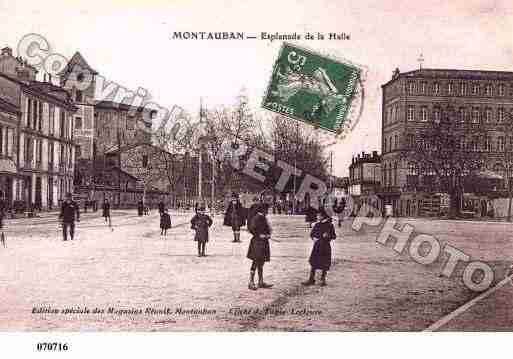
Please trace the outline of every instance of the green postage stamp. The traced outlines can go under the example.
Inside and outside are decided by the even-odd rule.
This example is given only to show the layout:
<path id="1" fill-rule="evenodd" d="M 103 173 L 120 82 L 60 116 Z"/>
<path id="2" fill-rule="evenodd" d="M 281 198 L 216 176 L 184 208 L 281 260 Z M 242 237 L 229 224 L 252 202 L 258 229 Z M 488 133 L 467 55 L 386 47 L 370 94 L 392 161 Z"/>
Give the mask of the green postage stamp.
<path id="1" fill-rule="evenodd" d="M 339 134 L 345 130 L 353 128 L 361 113 L 361 106 L 363 102 L 363 93 L 362 78 L 364 74 L 364 68 L 347 61 L 343 61 L 316 53 L 289 43 L 284 43 L 274 66 L 271 78 L 262 105 L 266 109 L 287 117 L 302 121 L 317 127 Z"/>

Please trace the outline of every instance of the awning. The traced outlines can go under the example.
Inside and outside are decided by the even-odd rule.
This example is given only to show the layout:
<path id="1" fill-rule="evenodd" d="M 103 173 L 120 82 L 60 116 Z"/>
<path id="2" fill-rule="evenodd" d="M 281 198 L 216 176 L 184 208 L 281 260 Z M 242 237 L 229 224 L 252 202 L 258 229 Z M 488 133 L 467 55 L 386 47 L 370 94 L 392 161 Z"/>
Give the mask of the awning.
<path id="1" fill-rule="evenodd" d="M 492 179 L 496 179 L 501 180 L 505 178 L 495 172 L 488 170 L 484 170 L 486 171 L 480 171 L 476 173 L 476 176 L 481 178 Z"/>

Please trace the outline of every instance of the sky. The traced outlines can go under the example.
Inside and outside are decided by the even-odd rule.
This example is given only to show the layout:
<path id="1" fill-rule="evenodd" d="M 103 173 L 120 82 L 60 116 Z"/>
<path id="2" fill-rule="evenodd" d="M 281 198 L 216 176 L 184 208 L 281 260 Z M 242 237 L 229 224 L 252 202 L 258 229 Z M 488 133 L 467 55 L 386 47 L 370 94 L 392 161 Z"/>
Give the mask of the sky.
<path id="1" fill-rule="evenodd" d="M 350 35 L 350 40 L 299 41 L 295 43 L 324 54 L 347 59 L 367 67 L 367 77 L 364 84 L 366 95 L 362 117 L 349 135 L 329 148 L 333 153 L 333 170 L 335 175 L 346 176 L 352 156 L 362 151 L 381 150 L 381 85 L 390 80 L 393 70 L 410 71 L 419 68 L 418 57 L 423 54 L 425 68 L 447 68 L 513 71 L 513 9 L 507 1 L 475 0 L 374 1 L 368 0 L 340 1 L 247 1 L 211 0 L 207 2 L 179 0 L 76 0 L 72 1 L 48 0 L 40 3 L 0 0 L 0 47 L 9 46 L 15 49 L 21 38 L 30 32 L 45 36 L 54 52 L 69 58 L 79 50 L 91 66 L 107 78 L 135 91 L 140 87 L 149 91 L 154 101 L 169 108 L 178 105 L 193 113 L 199 111 L 200 97 L 207 108 L 234 103 L 242 88 L 246 89 L 252 111 L 265 119 L 270 113 L 260 107 L 273 66 L 282 42 L 256 39 L 240 41 L 171 40 L 174 31 L 240 31 L 259 37 L 261 32 L 275 33 L 344 32 Z"/>

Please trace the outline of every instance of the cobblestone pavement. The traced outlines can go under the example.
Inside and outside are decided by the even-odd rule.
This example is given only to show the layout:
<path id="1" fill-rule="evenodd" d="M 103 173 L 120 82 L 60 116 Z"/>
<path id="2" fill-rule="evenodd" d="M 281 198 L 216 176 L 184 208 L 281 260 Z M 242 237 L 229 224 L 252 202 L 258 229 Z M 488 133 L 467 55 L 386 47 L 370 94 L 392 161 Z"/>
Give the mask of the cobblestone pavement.
<path id="1" fill-rule="evenodd" d="M 6 221 L 7 248 L 0 247 L 0 330 L 67 331 L 124 330 L 160 331 L 191 330 L 215 330 L 232 331 L 265 330 L 329 331 L 422 330 L 478 295 L 464 287 L 458 272 L 451 278 L 440 277 L 443 258 L 429 266 L 417 265 L 407 254 L 399 255 L 389 247 L 376 242 L 377 229 L 367 227 L 358 232 L 351 230 L 349 220 L 337 232 L 339 238 L 333 243 L 334 265 L 328 275 L 328 287 L 303 287 L 299 283 L 306 279 L 309 268 L 307 261 L 311 247 L 307 226 L 302 217 L 270 216 L 274 231 L 271 246 L 272 261 L 265 266 L 266 281 L 274 284 L 273 289 L 247 290 L 250 261 L 245 258 L 250 235 L 243 230 L 241 244 L 232 243 L 230 228 L 222 226 L 221 216 L 215 216 L 206 258 L 198 258 L 189 223 L 191 213 L 172 213 L 173 227 L 165 238 L 160 234 L 158 214 L 138 218 L 133 210 L 114 211 L 112 231 L 98 214 L 86 214 L 77 226 L 75 241 L 62 242 L 57 218 L 51 217 Z M 442 243 L 449 243 L 476 259 L 487 261 L 494 268 L 497 280 L 502 279 L 513 257 L 512 225 L 501 223 L 439 221 L 412 219 L 407 221 L 419 232 L 434 234 Z M 509 285 L 445 326 L 442 330 L 491 330 L 512 328 L 511 296 L 513 288 Z M 61 313 L 47 313 L 56 310 Z"/>

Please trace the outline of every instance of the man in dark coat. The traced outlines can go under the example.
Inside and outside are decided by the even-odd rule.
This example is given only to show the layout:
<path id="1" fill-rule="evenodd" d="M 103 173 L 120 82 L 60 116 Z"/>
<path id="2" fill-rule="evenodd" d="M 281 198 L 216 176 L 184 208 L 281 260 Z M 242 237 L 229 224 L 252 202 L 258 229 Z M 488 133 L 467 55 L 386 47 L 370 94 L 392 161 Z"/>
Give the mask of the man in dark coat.
<path id="1" fill-rule="evenodd" d="M 231 200 L 224 217 L 223 225 L 231 227 L 233 232 L 234 238 L 233 242 L 240 243 L 240 227 L 244 225 L 245 217 L 245 210 L 240 201 L 238 195 L 234 193 Z"/>
<path id="2" fill-rule="evenodd" d="M 164 213 L 165 209 L 165 205 L 163 201 L 161 200 L 158 205 L 159 214 L 162 215 Z"/>
<path id="3" fill-rule="evenodd" d="M 70 238 L 72 241 L 74 237 L 75 223 L 75 219 L 78 223 L 80 221 L 79 216 L 79 208 L 76 202 L 73 201 L 71 193 L 66 193 L 66 200 L 62 203 L 59 217 L 62 221 L 63 236 L 63 240 L 66 241 L 68 229 L 69 228 Z"/>
<path id="4" fill-rule="evenodd" d="M 266 217 L 268 209 L 266 204 L 260 204 L 256 209 L 256 213 L 253 217 L 248 225 L 248 229 L 253 236 L 251 239 L 248 249 L 247 258 L 253 261 L 250 270 L 250 278 L 248 286 L 249 290 L 257 290 L 254 280 L 256 270 L 258 270 L 258 278 L 259 276 L 258 288 L 271 288 L 273 285 L 264 282 L 263 273 L 263 267 L 266 262 L 270 261 L 270 249 L 269 240 L 271 237 L 272 230 Z"/>
<path id="5" fill-rule="evenodd" d="M 161 214 L 160 219 L 161 236 L 162 235 L 167 235 L 167 231 L 170 227 L 171 229 L 171 218 L 167 210 L 165 208 Z"/>
<path id="6" fill-rule="evenodd" d="M 137 208 L 138 216 L 143 216 L 144 212 L 144 204 L 142 200 L 140 200 L 139 202 L 138 200 Z"/>
<path id="7" fill-rule="evenodd" d="M 322 273 L 320 285 L 325 287 L 326 283 L 326 278 L 327 272 L 330 268 L 331 264 L 331 240 L 336 239 L 336 233 L 330 217 L 322 207 L 319 211 L 320 220 L 314 226 L 311 232 L 311 237 L 314 242 L 314 245 L 309 260 L 311 266 L 311 270 L 309 279 L 301 284 L 308 286 L 315 284 L 315 273 L 317 269 L 322 270 Z"/>
<path id="8" fill-rule="evenodd" d="M 110 208 L 110 204 L 107 198 L 105 198 L 104 201 L 102 209 L 102 215 L 105 219 L 105 222 L 107 222 L 109 226 L 110 227 L 111 227 L 111 223 Z"/>
<path id="9" fill-rule="evenodd" d="M 195 236 L 194 240 L 198 242 L 198 257 L 205 257 L 206 244 L 209 239 L 209 234 L 208 232 L 210 227 L 213 223 L 212 219 L 205 212 L 205 206 L 199 206 L 196 215 L 192 218 L 191 223 L 191 229 L 195 230 Z"/>

